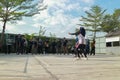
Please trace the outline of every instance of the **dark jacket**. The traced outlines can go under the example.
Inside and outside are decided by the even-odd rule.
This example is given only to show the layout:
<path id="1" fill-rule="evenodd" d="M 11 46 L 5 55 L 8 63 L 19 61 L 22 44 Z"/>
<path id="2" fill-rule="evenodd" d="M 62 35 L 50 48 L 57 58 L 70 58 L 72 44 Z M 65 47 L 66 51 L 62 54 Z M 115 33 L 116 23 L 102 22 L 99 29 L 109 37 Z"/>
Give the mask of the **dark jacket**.
<path id="1" fill-rule="evenodd" d="M 82 27 L 80 27 L 80 30 L 74 33 L 70 33 L 70 35 L 76 35 L 76 36 L 80 34 L 82 34 L 85 38 L 86 33 L 85 29 Z"/>

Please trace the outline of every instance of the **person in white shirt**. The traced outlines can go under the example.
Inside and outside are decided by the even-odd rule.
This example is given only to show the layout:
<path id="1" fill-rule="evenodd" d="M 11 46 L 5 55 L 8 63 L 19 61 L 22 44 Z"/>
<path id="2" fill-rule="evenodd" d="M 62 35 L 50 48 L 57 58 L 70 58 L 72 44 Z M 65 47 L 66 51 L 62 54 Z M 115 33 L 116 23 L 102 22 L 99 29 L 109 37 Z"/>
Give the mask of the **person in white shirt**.
<path id="1" fill-rule="evenodd" d="M 75 45 L 75 53 L 76 53 L 78 58 L 80 58 L 80 54 L 82 56 L 83 53 L 85 55 L 83 56 L 87 59 L 88 59 L 87 56 L 85 49 L 85 43 L 86 45 L 85 36 L 86 32 L 84 28 L 85 27 L 80 27 L 80 30 L 78 32 L 72 33 L 68 33 L 71 35 L 76 35 L 77 39 L 78 38 Z"/>

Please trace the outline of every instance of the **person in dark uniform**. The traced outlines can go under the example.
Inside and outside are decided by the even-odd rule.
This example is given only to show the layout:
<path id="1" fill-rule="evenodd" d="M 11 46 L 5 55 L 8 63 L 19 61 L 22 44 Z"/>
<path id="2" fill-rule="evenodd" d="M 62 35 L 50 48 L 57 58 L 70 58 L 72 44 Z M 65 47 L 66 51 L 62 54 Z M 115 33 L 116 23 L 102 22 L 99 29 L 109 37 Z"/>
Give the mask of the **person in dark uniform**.
<path id="1" fill-rule="evenodd" d="M 91 44 L 91 48 L 90 55 L 95 55 L 95 40 L 94 38 Z"/>
<path id="2" fill-rule="evenodd" d="M 39 38 L 38 45 L 38 51 L 39 55 L 41 52 L 43 55 L 43 41 L 40 39 Z"/>
<path id="3" fill-rule="evenodd" d="M 55 40 L 54 39 L 51 45 L 52 49 L 52 53 L 55 54 L 56 52 L 56 45 L 57 45 Z"/>
<path id="4" fill-rule="evenodd" d="M 63 50 L 64 56 L 67 52 L 68 55 L 68 50 L 67 45 L 68 41 L 64 36 L 63 43 Z"/>
<path id="5" fill-rule="evenodd" d="M 49 53 L 49 41 L 47 39 L 44 44 L 45 50 L 45 54 L 48 53 Z"/>
<path id="6" fill-rule="evenodd" d="M 16 52 L 19 56 L 19 54 L 23 54 L 23 51 L 24 41 L 22 37 L 22 35 L 18 34 L 18 35 L 16 39 L 16 48 L 17 52 Z"/>

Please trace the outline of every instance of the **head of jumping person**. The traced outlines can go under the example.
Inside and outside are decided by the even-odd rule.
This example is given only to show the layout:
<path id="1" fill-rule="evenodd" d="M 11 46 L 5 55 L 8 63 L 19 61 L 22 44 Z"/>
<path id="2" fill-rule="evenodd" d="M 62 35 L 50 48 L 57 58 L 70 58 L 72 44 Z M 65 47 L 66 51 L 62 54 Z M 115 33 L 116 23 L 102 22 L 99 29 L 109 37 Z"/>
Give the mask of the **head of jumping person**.
<path id="1" fill-rule="evenodd" d="M 81 35 L 85 37 L 86 33 L 85 29 L 83 28 L 85 27 L 80 27 L 80 33 L 83 34 Z"/>

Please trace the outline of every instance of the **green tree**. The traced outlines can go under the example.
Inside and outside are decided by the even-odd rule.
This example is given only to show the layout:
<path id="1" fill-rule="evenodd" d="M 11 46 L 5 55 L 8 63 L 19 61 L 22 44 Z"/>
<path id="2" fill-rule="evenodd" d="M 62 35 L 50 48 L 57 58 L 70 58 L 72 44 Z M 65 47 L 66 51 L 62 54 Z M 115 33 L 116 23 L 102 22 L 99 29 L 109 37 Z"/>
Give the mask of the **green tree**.
<path id="1" fill-rule="evenodd" d="M 40 25 L 39 34 L 39 38 L 44 36 L 45 32 L 46 32 L 45 27 L 41 26 Z"/>
<path id="2" fill-rule="evenodd" d="M 35 36 L 36 33 L 29 34 L 25 33 L 24 35 L 27 40 L 32 40 Z"/>
<path id="3" fill-rule="evenodd" d="M 53 35 L 50 31 L 50 42 L 54 41 L 56 38 L 56 36 L 53 32 Z"/>
<path id="4" fill-rule="evenodd" d="M 115 22 L 112 16 L 113 15 L 108 14 L 106 15 L 105 15 L 101 24 L 102 30 L 103 32 L 107 32 L 108 33 L 113 30 L 114 30 L 115 27 L 114 27 L 116 23 L 116 20 Z"/>
<path id="5" fill-rule="evenodd" d="M 78 25 L 84 26 L 87 28 L 85 29 L 93 32 L 93 37 L 95 40 L 96 36 L 96 32 L 100 31 L 101 30 L 101 26 L 100 26 L 103 16 L 103 15 L 106 10 L 102 10 L 102 8 L 96 5 L 94 6 L 92 6 L 90 10 L 91 11 L 85 11 L 85 12 L 87 16 L 86 17 L 82 16 L 80 17 L 82 17 L 80 21 L 84 22 L 82 23 L 84 24 L 80 24 Z"/>
<path id="6" fill-rule="evenodd" d="M 102 21 L 101 26 L 103 31 L 108 33 L 117 29 L 120 29 L 120 9 L 116 9 L 112 15 L 108 14 L 105 15 Z"/>
<path id="7" fill-rule="evenodd" d="M 30 35 L 26 33 L 25 32 L 24 37 L 28 40 L 30 40 Z"/>
<path id="8" fill-rule="evenodd" d="M 120 9 L 115 9 L 113 15 L 112 14 L 113 18 L 113 19 L 115 23 L 114 25 L 115 29 L 120 29 Z"/>
<path id="9" fill-rule="evenodd" d="M 21 20 L 23 16 L 24 17 L 30 17 L 36 14 L 39 14 L 41 10 L 43 10 L 47 7 L 43 5 L 43 0 L 40 0 L 40 2 L 37 0 L 0 0 L 0 21 L 4 22 L 3 23 L 3 27 L 1 37 L 1 44 L 3 41 L 4 35 L 6 27 L 6 23 L 10 21 L 11 22 L 15 22 L 17 20 Z"/>

